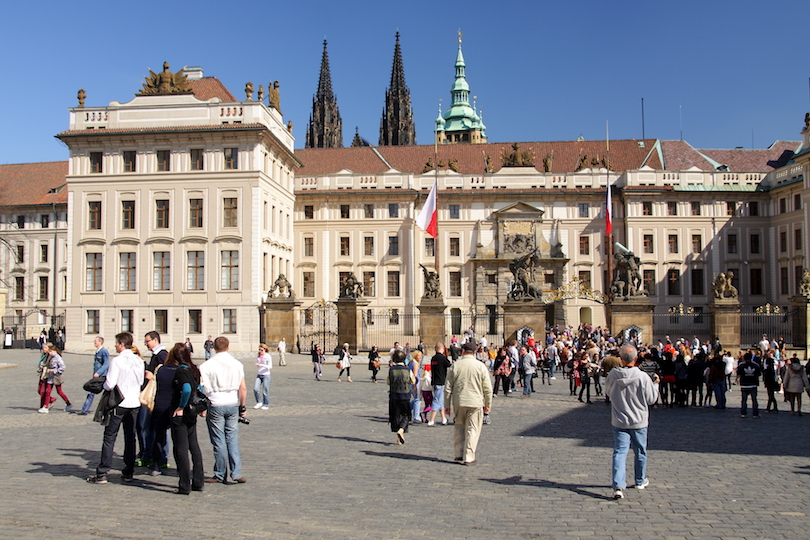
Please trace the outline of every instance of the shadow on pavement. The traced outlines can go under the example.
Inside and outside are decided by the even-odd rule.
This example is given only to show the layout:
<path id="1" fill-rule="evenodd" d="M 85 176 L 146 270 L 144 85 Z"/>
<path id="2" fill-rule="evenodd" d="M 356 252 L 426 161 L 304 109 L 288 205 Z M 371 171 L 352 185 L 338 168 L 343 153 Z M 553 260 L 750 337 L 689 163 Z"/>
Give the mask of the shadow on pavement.
<path id="1" fill-rule="evenodd" d="M 394 444 L 388 442 L 371 440 L 348 436 L 341 436 L 321 435 L 317 435 L 320 437 L 330 439 L 335 439 L 344 440 L 352 442 L 359 442 L 371 444 L 387 445 Z"/>
<path id="2" fill-rule="evenodd" d="M 568 484 L 539 479 L 529 480 L 523 480 L 521 476 L 514 476 L 502 479 L 494 479 L 482 478 L 481 480 L 500 485 L 513 486 L 526 486 L 553 489 L 561 489 L 600 500 L 612 500 L 614 498 L 601 494 L 583 488 L 598 488 L 607 490 L 609 485 L 588 485 Z"/>
<path id="3" fill-rule="evenodd" d="M 411 454 L 406 454 L 398 452 L 384 452 L 364 451 L 362 452 L 370 456 L 384 457 L 417 461 L 430 461 L 440 463 L 456 464 L 456 462 L 437 458 L 434 456 L 422 456 Z M 396 443 L 389 443 L 390 445 L 394 445 Z"/>

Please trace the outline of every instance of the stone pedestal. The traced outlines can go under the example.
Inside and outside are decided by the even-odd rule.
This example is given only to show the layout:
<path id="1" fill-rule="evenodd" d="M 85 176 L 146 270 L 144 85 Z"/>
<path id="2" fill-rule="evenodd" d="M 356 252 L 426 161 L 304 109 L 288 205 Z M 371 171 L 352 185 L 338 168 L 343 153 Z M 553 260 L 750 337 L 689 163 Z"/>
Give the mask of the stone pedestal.
<path id="1" fill-rule="evenodd" d="M 715 299 L 709 305 L 711 316 L 710 324 L 711 340 L 719 338 L 721 344 L 723 349 L 734 352 L 740 349 L 741 315 L 741 305 L 737 299 L 728 298 L 726 299 Z"/>
<path id="2" fill-rule="evenodd" d="M 336 303 L 337 307 L 338 325 L 338 347 L 342 347 L 344 343 L 349 343 L 349 349 L 352 354 L 356 355 L 358 352 L 358 345 L 361 341 L 362 329 L 362 317 L 358 309 L 363 308 L 371 302 L 361 297 L 359 298 L 339 298 Z"/>
<path id="3" fill-rule="evenodd" d="M 539 299 L 532 299 L 527 301 L 518 300 L 505 302 L 502 306 L 504 313 L 504 334 L 506 337 L 506 342 L 510 343 L 514 340 L 518 340 L 518 331 L 525 328 L 531 329 L 534 333 L 535 339 L 544 343 L 545 336 L 546 316 L 546 304 Z"/>
<path id="4" fill-rule="evenodd" d="M 262 325 L 264 343 L 268 345 L 271 351 L 275 351 L 277 343 L 284 337 L 288 345 L 288 351 L 293 352 L 299 333 L 299 320 L 297 309 L 302 303 L 294 298 L 280 298 L 268 297 L 263 304 L 264 314 Z"/>
<path id="5" fill-rule="evenodd" d="M 417 306 L 420 313 L 420 337 L 424 343 L 427 351 L 432 351 L 436 343 L 441 342 L 447 344 L 446 335 L 445 312 L 446 306 L 442 299 L 428 299 L 422 298 L 421 303 Z"/>
<path id="6" fill-rule="evenodd" d="M 615 300 L 608 305 L 609 327 L 614 336 L 621 337 L 623 341 L 629 341 L 635 339 L 640 343 L 653 343 L 653 321 L 654 305 L 645 297 L 637 297 L 624 300 Z"/>
<path id="7" fill-rule="evenodd" d="M 810 321 L 810 300 L 803 296 L 797 296 L 790 299 L 793 308 L 792 321 L 792 344 L 795 348 L 803 350 L 805 359 L 810 353 L 810 328 L 808 328 L 808 321 Z"/>

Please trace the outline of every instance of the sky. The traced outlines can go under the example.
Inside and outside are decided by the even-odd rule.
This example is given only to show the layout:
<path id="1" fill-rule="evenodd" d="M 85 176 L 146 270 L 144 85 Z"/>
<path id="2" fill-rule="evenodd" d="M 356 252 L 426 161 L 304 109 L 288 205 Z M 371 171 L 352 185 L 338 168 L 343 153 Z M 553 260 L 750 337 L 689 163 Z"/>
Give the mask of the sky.
<path id="1" fill-rule="evenodd" d="M 459 29 L 462 33 L 467 79 L 487 127 L 488 142 L 587 140 L 604 140 L 608 125 L 610 140 L 635 138 L 684 139 L 697 148 L 765 148 L 777 140 L 799 140 L 805 112 L 810 111 L 810 66 L 807 59 L 810 1 L 682 0 L 675 2 L 620 0 L 461 2 L 363 0 L 322 2 L 299 0 L 285 2 L 185 0 L 128 2 L 89 0 L 75 2 L 30 0 L 5 7 L 0 22 L 0 64 L 6 83 L 0 86 L 0 102 L 6 107 L 0 123 L 0 164 L 66 160 L 67 148 L 53 136 L 68 128 L 68 108 L 77 106 L 76 91 L 86 89 L 88 107 L 129 101 L 140 88 L 149 66 L 157 72 L 166 60 L 175 71 L 186 65 L 203 67 L 206 76 L 217 76 L 238 99 L 244 99 L 244 83 L 263 84 L 279 79 L 284 120 L 294 122 L 295 148 L 304 148 L 305 131 L 317 86 L 323 43 L 327 38 L 333 88 L 343 122 L 343 142 L 348 147 L 357 128 L 361 136 L 376 146 L 397 31 L 400 35 L 406 81 L 410 89 L 419 144 L 431 144 L 439 104 L 449 107 Z"/>

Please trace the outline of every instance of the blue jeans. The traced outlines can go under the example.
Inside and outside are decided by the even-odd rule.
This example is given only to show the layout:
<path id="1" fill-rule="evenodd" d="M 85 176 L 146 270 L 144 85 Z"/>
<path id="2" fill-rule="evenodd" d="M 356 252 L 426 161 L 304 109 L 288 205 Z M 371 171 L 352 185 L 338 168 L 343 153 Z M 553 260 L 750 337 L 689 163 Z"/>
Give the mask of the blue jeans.
<path id="1" fill-rule="evenodd" d="M 87 414 L 92 406 L 93 402 L 94 402 L 95 394 L 93 393 L 88 393 L 87 396 L 86 400 L 81 409 L 81 413 Z"/>
<path id="2" fill-rule="evenodd" d="M 726 395 L 725 397 L 726 390 L 726 386 L 725 381 L 721 381 L 713 383 L 713 389 L 715 394 L 716 400 L 716 406 L 719 408 L 726 408 Z"/>
<path id="3" fill-rule="evenodd" d="M 626 488 L 626 459 L 630 446 L 634 452 L 634 472 L 636 485 L 641 485 L 646 478 L 646 466 L 647 428 L 631 429 L 626 429 L 613 427 L 614 437 L 614 445 L 612 471 L 612 488 Z"/>
<path id="4" fill-rule="evenodd" d="M 269 392 L 271 377 L 270 373 L 266 375 L 257 375 L 254 386 L 254 396 L 257 403 L 261 403 L 265 406 L 269 406 Z"/>
<path id="5" fill-rule="evenodd" d="M 533 374 L 529 373 L 524 374 L 524 381 L 523 396 L 530 396 L 532 392 L 531 388 L 532 382 Z"/>
<path id="6" fill-rule="evenodd" d="M 231 478 L 235 480 L 242 477 L 241 470 L 241 462 L 238 441 L 238 405 L 210 407 L 206 417 L 210 440 L 213 447 L 215 461 L 214 466 L 214 478 L 223 482 L 227 479 L 227 472 L 230 467 Z"/>
<path id="7" fill-rule="evenodd" d="M 549 371 L 549 376 L 553 378 L 555 375 L 555 370 L 556 366 L 554 361 L 550 362 Z"/>
<path id="8" fill-rule="evenodd" d="M 757 398 L 757 388 L 741 388 L 741 415 L 744 416 L 747 414 L 747 406 L 748 396 L 751 396 L 753 413 L 753 416 L 758 416 L 759 414 Z"/>

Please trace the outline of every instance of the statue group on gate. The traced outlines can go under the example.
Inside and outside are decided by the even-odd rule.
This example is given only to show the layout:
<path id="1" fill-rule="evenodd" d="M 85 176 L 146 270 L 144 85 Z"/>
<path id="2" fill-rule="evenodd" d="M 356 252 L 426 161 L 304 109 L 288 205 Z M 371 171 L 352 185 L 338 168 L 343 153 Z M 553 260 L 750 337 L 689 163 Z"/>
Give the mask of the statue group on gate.
<path id="1" fill-rule="evenodd" d="M 363 286 L 357 279 L 353 272 L 351 272 L 342 284 L 340 292 L 340 298 L 346 298 L 355 299 L 361 297 L 363 293 Z"/>
<path id="2" fill-rule="evenodd" d="M 731 271 L 724 273 L 719 273 L 712 284 L 712 291 L 715 299 L 738 299 L 738 292 L 737 288 L 733 286 L 732 281 L 735 274 Z"/>
<path id="3" fill-rule="evenodd" d="M 282 272 L 275 281 L 269 295 L 278 298 L 294 298 L 294 293 L 291 284 Z"/>
<path id="4" fill-rule="evenodd" d="M 634 253 L 618 243 L 616 243 L 617 250 L 614 254 L 615 267 L 613 280 L 611 284 L 611 296 L 613 300 L 626 299 L 633 297 L 641 297 L 648 296 L 648 292 L 644 289 L 642 276 L 640 270 L 640 259 Z"/>
<path id="5" fill-rule="evenodd" d="M 534 250 L 520 257 L 514 259 L 509 263 L 509 268 L 513 275 L 514 280 L 514 284 L 509 294 L 509 298 L 513 300 L 521 300 L 542 298 L 542 284 L 535 282 L 534 276 L 535 265 L 539 264 L 540 260 L 536 248 Z"/>
<path id="6" fill-rule="evenodd" d="M 423 299 L 442 299 L 442 294 L 440 287 L 439 275 L 435 270 L 427 269 L 424 265 L 420 264 L 423 271 L 424 281 L 424 290 Z"/>
<path id="7" fill-rule="evenodd" d="M 805 268 L 802 274 L 799 286 L 798 294 L 810 300 L 810 270 Z"/>

